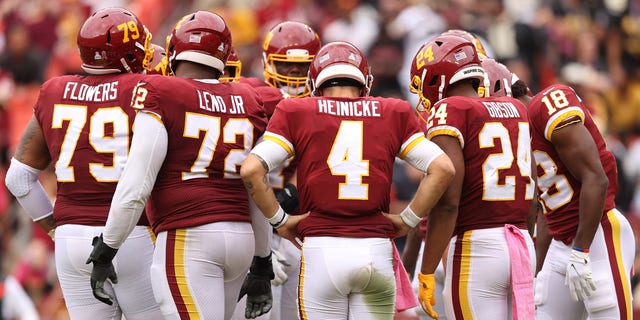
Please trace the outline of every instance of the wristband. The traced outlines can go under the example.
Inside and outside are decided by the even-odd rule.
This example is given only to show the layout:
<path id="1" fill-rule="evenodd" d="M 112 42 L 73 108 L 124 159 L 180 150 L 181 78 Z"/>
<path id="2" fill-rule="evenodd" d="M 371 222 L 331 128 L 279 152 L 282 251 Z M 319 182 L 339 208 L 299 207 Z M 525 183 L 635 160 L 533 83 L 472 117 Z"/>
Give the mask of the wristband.
<path id="1" fill-rule="evenodd" d="M 574 246 L 572 249 L 579 252 L 585 253 L 589 253 L 589 249 L 588 248 L 586 249 L 581 248 L 577 247 Z"/>
<path id="2" fill-rule="evenodd" d="M 400 215 L 404 223 L 411 227 L 412 228 L 414 228 L 421 222 L 422 218 L 416 215 L 410 207 L 411 206 L 407 206 L 402 212 Z"/>
<path id="3" fill-rule="evenodd" d="M 288 214 L 281 208 L 283 207 L 278 207 L 278 210 L 274 216 L 268 219 L 269 222 L 273 228 L 277 229 L 284 225 L 288 219 Z"/>

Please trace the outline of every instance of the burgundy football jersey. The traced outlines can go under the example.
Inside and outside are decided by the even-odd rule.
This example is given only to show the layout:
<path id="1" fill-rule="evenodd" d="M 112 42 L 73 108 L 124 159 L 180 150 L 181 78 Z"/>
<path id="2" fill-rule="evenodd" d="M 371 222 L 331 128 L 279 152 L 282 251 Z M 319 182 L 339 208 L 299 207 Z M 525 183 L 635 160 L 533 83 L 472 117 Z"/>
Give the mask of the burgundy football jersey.
<path id="1" fill-rule="evenodd" d="M 402 100 L 374 97 L 348 98 L 308 97 L 306 98 L 286 99 L 279 103 L 265 134 L 265 140 L 273 140 L 288 149 L 298 159 L 297 179 L 300 201 L 300 212 L 310 212 L 309 216 L 300 222 L 298 228 L 299 236 L 392 237 L 395 227 L 380 213 L 389 211 L 390 193 L 393 164 L 396 156 L 402 157 L 425 137 L 417 119 L 408 103 Z"/>
<path id="2" fill-rule="evenodd" d="M 289 98 L 291 97 L 281 89 L 269 86 L 265 81 L 257 78 L 249 78 L 241 77 L 239 82 L 251 85 L 258 94 L 262 100 L 264 108 L 268 118 L 270 119 L 275 111 L 276 106 L 281 100 Z M 277 190 L 283 189 L 286 183 L 292 178 L 295 173 L 297 162 L 294 158 L 285 163 L 280 169 L 269 172 L 268 177 L 270 185 Z"/>
<path id="3" fill-rule="evenodd" d="M 56 225 L 69 224 L 77 224 L 98 226 L 106 224 L 111 200 L 128 155 L 132 125 L 135 115 L 135 110 L 129 107 L 133 89 L 142 76 L 133 74 L 116 74 L 96 76 L 64 76 L 51 79 L 42 86 L 34 111 L 44 134 L 57 178 L 57 194 L 54 209 L 54 217 Z"/>
<path id="4" fill-rule="evenodd" d="M 168 151 L 149 199 L 149 219 L 155 233 L 170 229 L 185 228 L 220 221 L 250 221 L 247 194 L 239 174 L 240 166 L 257 140 L 264 132 L 267 120 L 261 101 L 256 92 L 249 85 L 238 83 L 216 83 L 173 77 L 149 77 L 136 88 L 132 107 L 157 114 L 168 132 Z"/>
<path id="5" fill-rule="evenodd" d="M 573 89 L 565 85 L 556 84 L 546 88 L 534 96 L 528 107 L 532 140 L 532 147 L 537 166 L 538 183 L 540 194 L 540 200 L 543 205 L 550 233 L 554 239 L 570 244 L 576 232 L 579 220 L 579 198 L 582 184 L 574 178 L 561 160 L 550 140 L 554 130 L 575 121 L 581 121 L 590 133 L 598 149 L 601 162 L 609 180 L 609 184 L 604 207 L 605 212 L 615 207 L 614 199 L 617 188 L 617 169 L 614 155 L 607 149 L 605 141 L 596 126 L 587 108 Z"/>
<path id="6" fill-rule="evenodd" d="M 249 85 L 255 89 L 255 88 L 262 87 L 266 87 L 270 86 L 263 80 L 259 78 L 253 77 L 243 77 L 241 76 L 239 80 L 240 83 L 244 83 Z"/>
<path id="7" fill-rule="evenodd" d="M 241 77 L 239 82 L 247 84 L 254 88 L 258 93 L 263 102 L 264 107 L 268 118 L 272 118 L 271 117 L 275 111 L 276 105 L 283 99 L 291 97 L 281 89 L 269 86 L 264 80 L 258 78 L 250 77 Z"/>
<path id="8" fill-rule="evenodd" d="M 459 208 L 459 213 L 454 234 L 460 234 L 468 230 L 500 227 L 510 223 L 526 230 L 526 219 L 534 192 L 534 184 L 531 178 L 531 156 L 530 137 L 526 107 L 519 101 L 510 97 L 492 98 L 473 98 L 456 96 L 443 99 L 433 106 L 427 124 L 427 138 L 432 138 L 439 135 L 448 135 L 458 139 L 463 151 L 465 166 L 464 178 Z"/>

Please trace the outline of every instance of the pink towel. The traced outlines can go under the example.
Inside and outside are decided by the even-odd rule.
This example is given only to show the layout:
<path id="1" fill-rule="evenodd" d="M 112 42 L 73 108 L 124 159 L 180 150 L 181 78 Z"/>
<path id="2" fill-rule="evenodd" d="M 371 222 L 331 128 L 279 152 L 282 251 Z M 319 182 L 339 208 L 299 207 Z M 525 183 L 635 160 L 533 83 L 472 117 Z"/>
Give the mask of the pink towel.
<path id="1" fill-rule="evenodd" d="M 406 271 L 401 260 L 397 249 L 394 242 L 391 240 L 393 248 L 393 263 L 395 276 L 396 288 L 396 302 L 395 306 L 396 312 L 401 312 L 405 310 L 413 308 L 419 305 L 417 297 L 412 287 Z"/>
<path id="2" fill-rule="evenodd" d="M 533 285 L 533 275 L 530 258 L 525 238 L 521 231 L 514 225 L 507 224 L 505 227 L 505 235 L 508 245 L 511 263 L 512 301 L 512 312 L 514 320 L 524 320 L 535 319 L 535 307 Z"/>

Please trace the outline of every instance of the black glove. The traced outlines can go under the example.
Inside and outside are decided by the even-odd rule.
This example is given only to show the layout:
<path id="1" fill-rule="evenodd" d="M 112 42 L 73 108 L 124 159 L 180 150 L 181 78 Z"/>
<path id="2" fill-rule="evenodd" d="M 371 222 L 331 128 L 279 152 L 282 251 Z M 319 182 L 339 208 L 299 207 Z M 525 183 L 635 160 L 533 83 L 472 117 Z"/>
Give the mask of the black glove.
<path id="1" fill-rule="evenodd" d="M 93 245 L 93 249 L 85 264 L 93 263 L 90 282 L 93 294 L 95 298 L 108 305 L 112 305 L 114 297 L 108 294 L 104 289 L 104 284 L 107 279 L 111 280 L 112 283 L 117 283 L 117 276 L 112 261 L 118 250 L 110 247 L 103 242 L 102 235 L 93 238 L 92 245 Z"/>
<path id="2" fill-rule="evenodd" d="M 293 214 L 298 212 L 299 205 L 299 201 L 298 194 L 296 186 L 288 182 L 284 187 L 284 189 L 280 190 L 275 193 L 276 198 L 280 205 L 286 213 Z"/>
<path id="3" fill-rule="evenodd" d="M 249 272 L 242 285 L 238 300 L 240 300 L 246 293 L 247 297 L 247 300 L 245 312 L 245 318 L 249 319 L 253 319 L 270 311 L 272 304 L 271 280 L 274 279 L 274 276 L 270 252 L 268 257 L 262 257 L 254 256 Z"/>

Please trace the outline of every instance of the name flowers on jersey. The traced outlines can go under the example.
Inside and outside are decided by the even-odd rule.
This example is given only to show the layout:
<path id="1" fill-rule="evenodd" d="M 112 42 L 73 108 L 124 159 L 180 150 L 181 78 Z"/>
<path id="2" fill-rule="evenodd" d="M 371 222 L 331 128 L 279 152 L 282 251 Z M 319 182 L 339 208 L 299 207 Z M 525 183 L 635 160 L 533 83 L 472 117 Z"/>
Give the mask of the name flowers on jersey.
<path id="1" fill-rule="evenodd" d="M 318 112 L 338 116 L 372 117 L 381 117 L 380 110 L 380 102 L 378 101 L 365 100 L 353 101 L 343 101 L 319 99 L 317 102 Z"/>
<path id="2" fill-rule="evenodd" d="M 63 100 L 70 100 L 92 102 L 103 102 L 116 100 L 118 97 L 118 81 L 107 82 L 92 86 L 82 83 L 83 84 L 71 81 L 66 83 L 63 95 Z"/>

